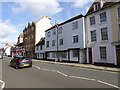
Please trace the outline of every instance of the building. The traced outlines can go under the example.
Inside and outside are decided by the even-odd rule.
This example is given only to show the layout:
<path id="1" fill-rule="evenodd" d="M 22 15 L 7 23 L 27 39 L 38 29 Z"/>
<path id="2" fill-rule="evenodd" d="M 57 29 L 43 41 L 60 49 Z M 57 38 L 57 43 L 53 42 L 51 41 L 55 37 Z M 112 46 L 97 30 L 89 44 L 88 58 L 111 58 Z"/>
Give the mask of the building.
<path id="1" fill-rule="evenodd" d="M 38 59 L 43 59 L 41 60 L 45 59 L 45 38 L 43 38 L 45 37 L 41 38 L 39 42 L 35 45 L 35 50 L 37 60 Z"/>
<path id="2" fill-rule="evenodd" d="M 46 30 L 51 27 L 50 21 L 50 17 L 46 16 L 43 17 L 37 21 L 36 22 L 28 23 L 28 26 L 26 27 L 25 28 L 23 31 L 24 36 L 23 41 L 23 47 L 25 50 L 26 56 L 33 58 L 36 57 L 35 52 L 35 45 L 39 42 L 40 38 L 45 37 L 45 30 Z"/>
<path id="3" fill-rule="evenodd" d="M 54 26 L 45 31 L 45 58 L 49 60 L 64 61 L 71 61 L 75 62 L 84 63 L 86 62 L 86 51 L 85 47 L 86 49 L 85 42 L 85 28 L 84 19 L 83 15 L 80 15 L 76 16 L 60 24 L 57 24 Z"/>
<path id="4" fill-rule="evenodd" d="M 89 9 L 85 17 L 86 32 L 86 36 L 87 54 L 87 63 L 93 64 L 97 63 L 108 64 L 116 65 L 120 64 L 120 1 L 118 2 L 104 2 L 104 0 L 99 0 L 101 1 L 96 2 L 95 1 Z"/>

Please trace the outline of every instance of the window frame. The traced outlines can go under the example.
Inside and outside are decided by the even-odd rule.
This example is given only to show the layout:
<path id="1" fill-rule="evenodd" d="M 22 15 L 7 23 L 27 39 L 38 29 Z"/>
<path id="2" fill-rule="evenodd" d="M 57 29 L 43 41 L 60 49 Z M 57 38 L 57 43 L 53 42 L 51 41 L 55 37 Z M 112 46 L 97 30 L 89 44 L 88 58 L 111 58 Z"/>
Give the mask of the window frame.
<path id="1" fill-rule="evenodd" d="M 108 31 L 107 27 L 102 28 L 100 29 L 101 31 L 101 41 L 105 41 L 108 40 Z M 104 30 L 104 31 L 103 32 L 103 30 Z M 105 30 L 106 30 L 106 31 L 105 32 Z"/>
<path id="2" fill-rule="evenodd" d="M 106 47 L 99 47 L 100 51 L 100 59 L 105 59 L 103 60 L 107 59 L 107 52 Z"/>
<path id="3" fill-rule="evenodd" d="M 78 21 L 76 21 L 72 23 L 73 25 L 73 30 L 79 29 L 78 28 Z"/>
<path id="4" fill-rule="evenodd" d="M 91 42 L 96 42 L 97 40 L 96 30 L 92 30 L 94 31 L 90 31 L 91 37 Z M 95 32 L 95 33 L 94 34 L 94 32 Z"/>
<path id="5" fill-rule="evenodd" d="M 100 15 L 100 23 L 106 22 L 107 20 L 107 13 L 105 12 L 101 12 L 103 13 L 100 13 L 99 17 Z M 104 15 L 105 15 L 105 16 L 104 17 Z"/>
<path id="6" fill-rule="evenodd" d="M 74 35 L 73 38 L 73 43 L 78 43 L 79 41 L 79 35 Z"/>

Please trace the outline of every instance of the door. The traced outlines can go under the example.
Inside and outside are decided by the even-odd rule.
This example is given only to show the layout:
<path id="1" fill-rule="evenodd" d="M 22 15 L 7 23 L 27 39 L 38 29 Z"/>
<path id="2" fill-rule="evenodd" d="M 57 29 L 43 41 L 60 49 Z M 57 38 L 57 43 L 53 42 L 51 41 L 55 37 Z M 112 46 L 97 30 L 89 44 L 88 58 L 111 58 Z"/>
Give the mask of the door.
<path id="1" fill-rule="evenodd" d="M 88 49 L 89 57 L 89 64 L 92 64 L 92 48 L 90 48 Z"/>
<path id="2" fill-rule="evenodd" d="M 116 51 L 117 61 L 117 65 L 120 65 L 120 46 L 116 46 Z"/>

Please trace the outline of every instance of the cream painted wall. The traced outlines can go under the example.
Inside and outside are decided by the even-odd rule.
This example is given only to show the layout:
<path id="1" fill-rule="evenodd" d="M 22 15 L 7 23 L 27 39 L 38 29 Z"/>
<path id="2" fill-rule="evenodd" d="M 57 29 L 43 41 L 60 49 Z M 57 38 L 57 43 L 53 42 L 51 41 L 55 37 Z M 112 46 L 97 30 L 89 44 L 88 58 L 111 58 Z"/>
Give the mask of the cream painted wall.
<path id="1" fill-rule="evenodd" d="M 43 17 L 35 23 L 36 27 L 35 38 L 35 45 L 39 42 L 42 37 L 45 37 L 45 30 L 49 29 L 52 25 L 50 23 L 50 18 L 47 16 L 45 16 Z"/>

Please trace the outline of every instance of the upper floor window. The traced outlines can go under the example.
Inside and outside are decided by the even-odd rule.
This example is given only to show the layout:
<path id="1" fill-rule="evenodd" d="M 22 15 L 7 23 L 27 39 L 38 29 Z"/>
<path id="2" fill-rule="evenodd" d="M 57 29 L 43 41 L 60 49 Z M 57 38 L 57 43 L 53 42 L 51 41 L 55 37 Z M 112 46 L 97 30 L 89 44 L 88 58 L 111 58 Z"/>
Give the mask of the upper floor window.
<path id="1" fill-rule="evenodd" d="M 94 5 L 94 10 L 96 10 L 100 9 L 100 3 L 98 3 Z"/>
<path id="2" fill-rule="evenodd" d="M 101 28 L 101 40 L 108 40 L 108 36 L 107 27 L 103 28 Z"/>
<path id="3" fill-rule="evenodd" d="M 78 43 L 78 35 L 74 35 L 76 36 L 73 36 L 73 43 Z"/>
<path id="4" fill-rule="evenodd" d="M 46 46 L 48 49 L 49 45 L 49 41 L 46 41 Z"/>
<path id="5" fill-rule="evenodd" d="M 100 59 L 107 59 L 107 56 L 106 47 L 100 47 Z"/>
<path id="6" fill-rule="evenodd" d="M 40 47 L 40 50 L 42 50 L 42 44 Z"/>
<path id="7" fill-rule="evenodd" d="M 58 30 L 58 34 L 61 34 L 62 32 L 62 27 L 59 27 Z"/>
<path id="8" fill-rule="evenodd" d="M 39 50 L 39 46 L 36 46 L 36 50 Z"/>
<path id="9" fill-rule="evenodd" d="M 52 46 L 55 46 L 55 40 L 52 40 Z"/>
<path id="10" fill-rule="evenodd" d="M 74 22 L 73 23 L 73 30 L 77 29 L 78 27 L 78 21 Z"/>
<path id="11" fill-rule="evenodd" d="M 95 16 L 91 17 L 90 18 L 90 25 L 94 25 L 95 23 Z"/>
<path id="12" fill-rule="evenodd" d="M 60 39 L 59 41 L 59 45 L 63 45 L 63 39 Z"/>
<path id="13" fill-rule="evenodd" d="M 50 31 L 47 32 L 47 37 L 50 37 Z"/>
<path id="14" fill-rule="evenodd" d="M 97 41 L 96 40 L 96 30 L 92 31 L 91 32 L 91 42 Z"/>
<path id="15" fill-rule="evenodd" d="M 118 8 L 118 18 L 120 18 L 120 5 Z"/>
<path id="16" fill-rule="evenodd" d="M 55 35 L 56 34 L 56 30 L 55 29 L 52 31 L 52 35 Z"/>
<path id="17" fill-rule="evenodd" d="M 107 21 L 107 17 L 106 12 L 104 12 L 100 14 L 100 22 L 104 22 Z"/>

